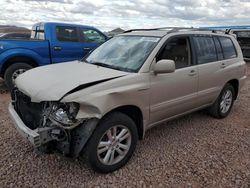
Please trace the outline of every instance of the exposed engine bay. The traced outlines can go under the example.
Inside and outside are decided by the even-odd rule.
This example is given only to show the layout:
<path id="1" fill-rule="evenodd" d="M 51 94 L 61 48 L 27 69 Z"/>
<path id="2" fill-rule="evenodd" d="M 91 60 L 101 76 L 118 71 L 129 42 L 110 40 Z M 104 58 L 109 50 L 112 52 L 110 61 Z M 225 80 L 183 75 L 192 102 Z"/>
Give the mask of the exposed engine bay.
<path id="1" fill-rule="evenodd" d="M 30 129 L 34 130 L 40 134 L 40 140 L 42 140 L 42 144 L 37 147 L 38 150 L 44 152 L 49 152 L 58 151 L 62 153 L 67 156 L 77 157 L 79 153 L 82 149 L 93 131 L 98 121 L 97 119 L 76 119 L 77 114 L 79 110 L 79 104 L 74 102 L 69 103 L 51 102 L 47 102 L 33 103 L 30 98 L 21 92 L 17 89 L 14 89 L 11 94 L 12 99 L 12 103 L 16 111 L 22 120 Z"/>

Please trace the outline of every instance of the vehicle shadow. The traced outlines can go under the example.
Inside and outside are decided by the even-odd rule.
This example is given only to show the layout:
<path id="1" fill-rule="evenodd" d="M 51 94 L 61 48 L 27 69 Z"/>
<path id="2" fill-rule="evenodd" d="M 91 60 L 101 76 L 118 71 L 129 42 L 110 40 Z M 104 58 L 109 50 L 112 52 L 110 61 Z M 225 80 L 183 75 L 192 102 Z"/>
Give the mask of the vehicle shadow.
<path id="1" fill-rule="evenodd" d="M 0 94 L 4 94 L 9 93 L 9 91 L 3 80 L 0 78 Z"/>

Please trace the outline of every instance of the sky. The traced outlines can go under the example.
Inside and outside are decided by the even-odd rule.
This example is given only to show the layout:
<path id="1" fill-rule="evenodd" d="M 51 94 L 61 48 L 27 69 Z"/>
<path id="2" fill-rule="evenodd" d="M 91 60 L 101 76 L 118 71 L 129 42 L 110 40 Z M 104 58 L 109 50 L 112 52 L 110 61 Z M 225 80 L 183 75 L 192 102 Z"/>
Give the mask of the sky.
<path id="1" fill-rule="evenodd" d="M 94 26 L 104 31 L 109 31 L 118 27 L 126 30 L 134 28 L 149 28 L 175 26 L 186 27 L 232 25 L 250 25 L 250 0 L 1 0 L 0 13 L 0 25 L 15 25 L 30 28 L 35 22 L 59 22 L 74 23 Z"/>

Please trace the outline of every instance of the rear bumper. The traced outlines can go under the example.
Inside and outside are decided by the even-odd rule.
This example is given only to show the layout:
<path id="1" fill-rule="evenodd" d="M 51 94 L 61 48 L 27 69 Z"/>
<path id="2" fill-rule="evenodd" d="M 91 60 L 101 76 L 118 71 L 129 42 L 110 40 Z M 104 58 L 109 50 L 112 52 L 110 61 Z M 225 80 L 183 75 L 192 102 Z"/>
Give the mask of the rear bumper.
<path id="1" fill-rule="evenodd" d="M 10 116 L 13 121 L 15 127 L 20 134 L 28 140 L 30 141 L 30 143 L 36 147 L 38 147 L 42 145 L 42 142 L 40 138 L 40 133 L 39 135 L 38 130 L 32 130 L 26 126 L 17 113 L 14 108 L 12 104 L 10 103 L 8 108 L 10 115 Z"/>

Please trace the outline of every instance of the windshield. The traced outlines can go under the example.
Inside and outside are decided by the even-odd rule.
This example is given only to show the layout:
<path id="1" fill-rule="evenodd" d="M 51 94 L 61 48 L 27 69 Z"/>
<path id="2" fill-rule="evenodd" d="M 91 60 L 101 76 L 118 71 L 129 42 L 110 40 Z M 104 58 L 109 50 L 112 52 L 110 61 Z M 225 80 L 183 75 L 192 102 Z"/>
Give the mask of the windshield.
<path id="1" fill-rule="evenodd" d="M 160 39 L 160 38 L 156 37 L 128 36 L 118 36 L 111 39 L 103 44 L 91 53 L 85 60 L 89 63 L 94 64 L 110 68 L 128 72 L 138 72 L 141 67 L 145 61 Z"/>

